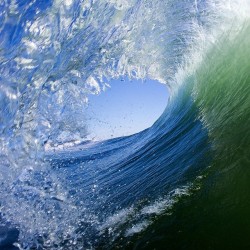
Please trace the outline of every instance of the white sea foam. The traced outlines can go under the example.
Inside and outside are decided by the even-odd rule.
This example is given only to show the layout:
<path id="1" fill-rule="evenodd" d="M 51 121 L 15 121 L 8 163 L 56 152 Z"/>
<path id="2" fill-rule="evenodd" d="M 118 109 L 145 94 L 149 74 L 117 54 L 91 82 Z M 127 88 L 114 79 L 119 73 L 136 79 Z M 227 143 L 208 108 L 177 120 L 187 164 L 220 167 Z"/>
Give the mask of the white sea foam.
<path id="1" fill-rule="evenodd" d="M 179 200 L 181 197 L 190 195 L 191 193 L 192 185 L 187 185 L 175 189 L 172 191 L 165 197 L 160 198 L 149 205 L 145 206 L 139 210 L 138 210 L 133 207 L 123 209 L 106 218 L 106 220 L 98 226 L 98 230 L 101 234 L 108 230 L 109 234 L 115 234 L 116 230 L 122 227 L 125 227 L 124 236 L 129 237 L 141 232 L 147 229 L 152 223 L 156 216 L 167 213 Z"/>
<path id="2" fill-rule="evenodd" d="M 112 230 L 118 227 L 122 224 L 126 223 L 129 218 L 130 215 L 134 213 L 134 209 L 131 207 L 132 208 L 123 209 L 116 213 L 111 216 L 108 217 L 103 224 L 102 224 L 97 228 L 101 231 L 108 229 Z"/>
<path id="3" fill-rule="evenodd" d="M 139 233 L 146 229 L 146 228 L 152 223 L 148 221 L 145 221 L 141 222 L 132 226 L 131 228 L 126 231 L 125 235 L 126 237 L 131 236 L 135 234 Z"/>
<path id="4" fill-rule="evenodd" d="M 7 1 L 1 1 L 0 22 L 1 40 L 0 49 L 0 153 L 4 162 L 0 171 L 1 191 L 0 189 L 1 214 L 20 228 L 20 240 L 30 242 L 35 235 L 44 234 L 51 235 L 51 241 L 59 241 L 74 231 L 74 225 L 78 225 L 78 220 L 85 212 L 85 206 L 74 207 L 79 203 L 77 196 L 71 196 L 67 185 L 62 185 L 68 176 L 57 176 L 49 164 L 43 162 L 44 147 L 48 141 L 53 145 L 66 145 L 65 143 L 85 140 L 88 134 L 84 109 L 87 103 L 88 95 L 98 93 L 107 86 L 104 82 L 111 78 L 126 76 L 133 78 L 151 78 L 167 84 L 173 89 L 188 73 L 187 69 L 195 67 L 203 54 L 199 52 L 216 41 L 216 37 L 231 28 L 238 29 L 249 15 L 249 0 L 240 0 L 178 1 L 178 6 L 170 1 L 103 0 L 99 1 L 54 1 L 50 4 L 42 6 L 36 0 L 21 4 L 13 0 L 9 6 Z M 126 234 L 138 233 L 145 228 L 144 218 L 140 221 L 140 216 L 149 217 L 162 214 L 172 207 L 178 197 L 187 194 L 186 188 L 175 190 L 173 194 L 162 198 L 136 212 L 132 208 L 124 209 L 108 218 L 99 229 L 114 228 L 118 225 L 124 225 L 130 218 L 135 228 Z M 57 200 L 52 197 L 64 197 Z M 198 43 L 201 48 L 196 49 Z"/>

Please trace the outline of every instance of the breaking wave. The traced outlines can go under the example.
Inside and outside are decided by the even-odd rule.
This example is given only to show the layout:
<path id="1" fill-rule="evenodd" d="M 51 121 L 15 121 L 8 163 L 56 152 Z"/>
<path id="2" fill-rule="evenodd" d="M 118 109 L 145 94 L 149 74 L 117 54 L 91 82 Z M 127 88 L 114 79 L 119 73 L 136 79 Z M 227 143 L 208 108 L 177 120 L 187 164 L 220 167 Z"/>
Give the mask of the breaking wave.
<path id="1" fill-rule="evenodd" d="M 243 249 L 249 247 L 250 216 L 249 211 L 249 167 L 250 57 L 250 7 L 247 0 L 239 1 L 193 0 L 189 1 L 105 0 L 26 1 L 5 0 L 0 3 L 0 180 L 0 247 L 12 249 L 92 249 L 131 248 L 162 249 L 166 245 L 173 249 L 220 249 L 224 248 Z M 88 141 L 88 129 L 84 108 L 88 102 L 88 96 L 105 91 L 110 79 L 121 77 L 156 80 L 169 86 L 171 93 L 166 110 L 153 126 L 135 135 L 97 142 Z M 69 145 L 62 149 L 57 145 Z"/>

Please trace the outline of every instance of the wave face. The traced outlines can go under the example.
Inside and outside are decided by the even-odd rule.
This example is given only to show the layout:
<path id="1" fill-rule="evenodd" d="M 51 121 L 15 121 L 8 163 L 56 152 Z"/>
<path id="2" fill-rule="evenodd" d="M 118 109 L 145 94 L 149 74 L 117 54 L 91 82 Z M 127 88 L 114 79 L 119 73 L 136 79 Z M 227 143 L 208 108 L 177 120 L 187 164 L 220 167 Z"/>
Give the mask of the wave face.
<path id="1" fill-rule="evenodd" d="M 181 1 L 101 0 L 33 1 L 29 3 L 14 0 L 0 2 L 0 180 L 0 247 L 10 249 L 110 249 L 114 248 L 155 249 L 249 249 L 250 221 L 249 207 L 250 195 L 249 187 L 250 113 L 250 16 L 250 7 L 248 1 L 200 0 Z M 88 130 L 84 110 L 89 95 L 99 93 L 106 88 L 108 79 L 123 77 L 142 79 L 151 78 L 169 86 L 171 93 L 166 110 L 153 126 L 135 135 L 99 142 L 87 141 Z M 58 150 L 57 145 L 69 145 L 74 141 L 82 142 L 75 146 Z"/>

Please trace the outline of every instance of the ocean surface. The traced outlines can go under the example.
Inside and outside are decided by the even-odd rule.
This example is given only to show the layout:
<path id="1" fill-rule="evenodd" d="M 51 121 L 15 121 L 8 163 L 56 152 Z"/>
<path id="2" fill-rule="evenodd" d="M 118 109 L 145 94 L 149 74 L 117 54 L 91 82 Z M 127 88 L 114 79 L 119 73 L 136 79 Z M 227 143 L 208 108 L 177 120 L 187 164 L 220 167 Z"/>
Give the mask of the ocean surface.
<path id="1" fill-rule="evenodd" d="M 246 0 L 169 0 L 165 1 L 131 0 L 85 0 L 45 1 L 1 0 L 0 6 L 0 250 L 28 249 L 215 249 L 250 249 L 250 65 L 250 2 Z M 134 135 L 102 141 L 92 141 L 88 139 L 88 129 L 84 111 L 89 95 L 98 94 L 105 90 L 110 79 L 121 78 L 156 80 L 168 86 L 170 94 L 164 113 L 151 127 Z"/>

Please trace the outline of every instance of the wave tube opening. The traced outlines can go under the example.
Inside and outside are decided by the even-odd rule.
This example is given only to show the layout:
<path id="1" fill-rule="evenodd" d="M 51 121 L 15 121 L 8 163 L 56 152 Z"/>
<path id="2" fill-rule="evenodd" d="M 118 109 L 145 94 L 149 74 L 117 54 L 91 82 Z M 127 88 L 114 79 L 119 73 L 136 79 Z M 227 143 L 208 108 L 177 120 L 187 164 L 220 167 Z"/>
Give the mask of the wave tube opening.
<path id="1" fill-rule="evenodd" d="M 168 91 L 166 86 L 156 81 L 153 81 L 148 79 L 143 81 L 137 80 L 131 80 L 124 78 L 126 79 L 120 79 L 108 81 L 110 86 L 103 92 L 98 95 L 93 95 L 89 96 L 88 106 L 87 109 L 89 137 L 95 140 L 100 140 L 131 135 L 151 127 L 162 114 L 168 102 Z"/>
<path id="2" fill-rule="evenodd" d="M 248 0 L 170 1 L 113 0 L 63 1 L 34 1 L 27 3 L 13 0 L 0 3 L 0 195 L 0 247 L 22 249 L 155 249 L 164 249 L 165 245 L 173 249 L 249 249 L 250 220 L 249 209 L 249 102 L 249 43 L 250 6 Z M 91 95 L 99 93 L 107 87 L 104 79 L 117 79 L 121 77 L 132 79 L 151 79 L 167 85 L 170 91 L 167 109 L 151 127 L 133 135 L 102 141 L 86 140 L 88 132 L 85 108 Z M 73 142 L 80 142 L 75 146 L 58 150 L 47 150 L 48 143 L 54 146 Z"/>

